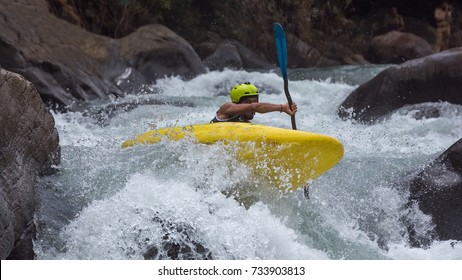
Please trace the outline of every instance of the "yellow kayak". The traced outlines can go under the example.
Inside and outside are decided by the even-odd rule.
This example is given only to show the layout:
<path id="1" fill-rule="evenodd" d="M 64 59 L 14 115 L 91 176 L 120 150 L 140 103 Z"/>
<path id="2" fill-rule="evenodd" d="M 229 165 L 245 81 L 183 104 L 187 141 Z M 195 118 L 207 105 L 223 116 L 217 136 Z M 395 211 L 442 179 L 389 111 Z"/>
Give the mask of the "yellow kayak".
<path id="1" fill-rule="evenodd" d="M 335 138 L 325 135 L 314 133 L 247 123 L 224 122 L 218 123 L 202 124 L 153 130 L 137 136 L 133 139 L 123 142 L 122 148 L 130 147 L 139 144 L 154 144 L 165 138 L 176 141 L 188 137 L 195 139 L 200 143 L 211 144 L 220 141 L 228 144 L 237 143 L 239 145 L 229 145 L 234 148 L 237 159 L 251 167 L 256 174 L 263 176 L 271 182 L 278 188 L 284 191 L 290 191 L 305 186 L 309 181 L 318 177 L 333 167 L 342 159 L 344 151 L 342 143 Z"/>

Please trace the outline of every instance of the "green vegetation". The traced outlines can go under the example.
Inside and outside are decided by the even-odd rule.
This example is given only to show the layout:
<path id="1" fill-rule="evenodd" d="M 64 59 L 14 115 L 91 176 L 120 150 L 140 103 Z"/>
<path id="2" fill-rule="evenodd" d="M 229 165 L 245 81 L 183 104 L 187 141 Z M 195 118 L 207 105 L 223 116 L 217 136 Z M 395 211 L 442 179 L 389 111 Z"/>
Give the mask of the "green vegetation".
<path id="1" fill-rule="evenodd" d="M 353 49 L 360 49 L 363 39 L 355 24 L 343 16 L 351 3 L 351 0 L 205 0 L 104 0 L 96 1 L 74 0 L 48 0 L 51 11 L 58 16 L 82 27 L 91 32 L 115 38 L 119 38 L 127 35 L 144 25 L 154 23 L 164 24 L 185 39 L 194 47 L 203 42 L 214 42 L 224 39 L 236 40 L 258 53 L 271 57 L 274 53 L 274 39 L 272 27 L 274 21 L 280 22 L 288 32 L 293 33 L 302 40 L 323 50 L 323 42 L 330 41 L 336 41 Z"/>

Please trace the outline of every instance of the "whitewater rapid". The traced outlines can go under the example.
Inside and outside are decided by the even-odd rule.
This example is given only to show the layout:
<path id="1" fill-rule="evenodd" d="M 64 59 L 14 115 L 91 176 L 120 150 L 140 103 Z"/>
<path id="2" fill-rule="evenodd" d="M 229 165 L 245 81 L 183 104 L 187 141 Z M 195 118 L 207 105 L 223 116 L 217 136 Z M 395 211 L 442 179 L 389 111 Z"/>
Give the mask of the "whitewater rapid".
<path id="1" fill-rule="evenodd" d="M 178 258 L 256 259 L 462 259 L 462 242 L 436 241 L 428 248 L 410 248 L 407 242 L 406 220 L 412 220 L 421 235 L 429 234 L 432 228 L 431 218 L 417 209 L 406 209 L 407 193 L 398 187 L 400 179 L 422 167 L 462 137 L 462 106 L 445 103 L 422 104 L 421 106 L 437 106 L 442 114 L 437 118 L 414 119 L 416 108 L 403 108 L 380 122 L 370 125 L 340 119 L 336 113 L 337 108 L 353 89 L 382 71 L 387 66 L 359 66 L 325 69 L 299 69 L 290 73 L 289 90 L 299 109 L 296 117 L 298 130 L 311 131 L 336 137 L 344 144 L 345 154 L 341 163 L 311 183 L 310 200 L 305 199 L 302 190 L 283 195 L 254 175 L 251 170 L 225 152 L 222 145 L 193 144 L 186 140 L 175 142 L 163 141 L 156 145 L 143 145 L 121 150 L 121 143 L 137 134 L 156 128 L 208 123 L 220 105 L 228 100 L 227 91 L 236 84 L 248 81 L 259 87 L 261 102 L 286 103 L 281 76 L 274 72 L 224 70 L 206 73 L 188 81 L 175 77 L 166 77 L 127 96 L 98 106 L 158 100 L 127 111 L 119 110 L 103 123 L 91 116 L 92 109 L 78 113 L 53 113 L 59 133 L 62 156 L 59 172 L 44 179 L 38 193 L 39 203 L 35 220 L 39 231 L 34 246 L 38 259 L 143 259 L 147 251 L 156 247 L 156 258 L 168 258 L 164 240 L 192 248 L 191 252 L 180 254 Z M 254 123 L 291 128 L 290 117 L 279 112 L 255 116 Z"/>

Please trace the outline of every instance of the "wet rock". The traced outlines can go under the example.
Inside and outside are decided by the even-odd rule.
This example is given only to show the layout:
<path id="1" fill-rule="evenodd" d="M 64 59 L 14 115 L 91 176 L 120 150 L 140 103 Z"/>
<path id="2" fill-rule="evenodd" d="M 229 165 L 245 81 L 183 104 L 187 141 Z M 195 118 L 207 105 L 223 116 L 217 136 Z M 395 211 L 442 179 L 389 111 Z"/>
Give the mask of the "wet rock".
<path id="1" fill-rule="evenodd" d="M 406 33 L 395 31 L 393 31 L 373 38 L 369 48 L 368 60 L 374 63 L 385 64 L 399 64 L 409 60 L 422 57 L 433 54 L 432 48 L 426 40 L 411 33 Z"/>
<path id="2" fill-rule="evenodd" d="M 241 69 L 266 69 L 275 68 L 276 66 L 272 64 L 265 58 L 261 57 L 246 47 L 240 42 L 233 40 L 227 40 L 219 43 L 205 42 L 198 45 L 197 50 L 198 54 L 203 58 L 204 65 L 210 69 L 208 70 L 223 70 L 224 68 Z"/>
<path id="3" fill-rule="evenodd" d="M 131 34 L 117 41 L 124 64 L 134 69 L 143 75 L 147 83 L 153 83 L 158 79 L 167 76 L 177 75 L 189 79 L 205 72 L 205 68 L 196 52 L 188 42 L 166 27 L 158 24 L 152 24 L 141 27 Z"/>
<path id="4" fill-rule="evenodd" d="M 313 67 L 317 66 L 319 67 L 323 66 L 323 67 L 340 65 L 341 64 L 337 61 L 324 57 L 321 52 L 317 49 L 311 46 L 294 35 L 288 33 L 286 34 L 287 44 L 287 52 L 291 54 L 288 57 L 288 68 L 294 68 Z"/>
<path id="5" fill-rule="evenodd" d="M 439 103 L 420 103 L 422 104 L 418 104 L 406 106 L 401 109 L 399 109 L 399 113 L 401 114 L 410 116 L 417 120 L 435 118 L 437 118 L 445 115 L 444 110 L 440 105 Z M 461 113 L 462 115 L 462 109 L 461 111 L 460 115 Z"/>
<path id="6" fill-rule="evenodd" d="M 286 35 L 288 56 L 288 68 L 324 67 L 344 65 L 354 65 L 369 64 L 369 62 L 360 54 L 355 53 L 347 47 L 336 42 L 332 42 L 328 41 L 324 42 L 320 42 L 318 47 L 314 47 L 303 41 L 293 34 L 287 33 Z"/>
<path id="7" fill-rule="evenodd" d="M 8 257 L 14 259 L 34 259 L 32 240 L 35 234 L 35 226 L 33 220 L 36 202 L 35 197 L 35 185 L 37 176 L 51 173 L 54 165 L 58 164 L 60 159 L 59 140 L 57 131 L 54 126 L 54 120 L 51 114 L 45 107 L 39 95 L 32 84 L 19 75 L 0 68 L 0 171 L 0 219 L 0 258 L 4 259 Z"/>
<path id="8" fill-rule="evenodd" d="M 202 242 L 193 236 L 196 236 L 194 228 L 186 224 L 175 222 L 156 216 L 152 221 L 161 224 L 163 235 L 159 245 L 149 245 L 146 249 L 145 253 L 143 253 L 143 257 L 150 260 L 155 259 L 188 260 L 209 260 L 213 259 L 212 252 L 201 243 Z"/>
<path id="9" fill-rule="evenodd" d="M 112 59 L 112 50 L 115 44 L 114 40 L 101 36 L 97 36 L 85 31 L 79 27 L 57 18 L 49 13 L 47 1 L 42 0 L 32 1 L 20 0 L 18 1 L 1 1 L 0 6 L 0 36 L 1 46 L 8 48 L 8 54 L 0 55 L 0 63 L 3 68 L 20 74 L 33 83 L 44 101 L 64 105 L 71 105 L 74 99 L 81 100 L 91 100 L 104 97 L 109 94 L 119 95 L 123 93 L 110 81 L 109 72 L 104 71 L 103 65 Z M 13 59 L 7 59 L 10 54 Z M 0 53 L 4 53 L 3 48 Z"/>
<path id="10" fill-rule="evenodd" d="M 193 107 L 197 106 L 194 103 L 188 102 L 183 99 L 178 97 L 160 98 L 153 97 L 147 96 L 138 96 L 131 99 L 124 99 L 121 101 L 114 101 L 110 103 L 105 103 L 98 105 L 94 105 L 88 106 L 82 105 L 83 116 L 89 116 L 95 119 L 99 125 L 104 126 L 109 124 L 111 119 L 115 116 L 121 113 L 129 112 L 141 106 L 146 105 L 169 105 L 179 107 Z"/>
<path id="11" fill-rule="evenodd" d="M 462 48 L 456 48 L 425 57 L 408 61 L 402 64 L 388 68 L 369 81 L 361 85 L 348 96 L 339 107 L 338 115 L 343 118 L 351 118 L 366 123 L 370 123 L 378 120 L 386 116 L 402 106 L 430 102 L 439 102 L 443 101 L 454 104 L 462 104 L 462 96 L 460 93 L 462 89 Z"/>
<path id="12" fill-rule="evenodd" d="M 431 215 L 432 221 L 435 225 L 435 231 L 439 240 L 462 240 L 462 138 L 427 166 L 410 181 L 410 198 L 411 202 L 417 203 L 418 207 L 426 214 Z"/>
<path id="13" fill-rule="evenodd" d="M 228 43 L 224 43 L 219 45 L 214 53 L 208 57 L 204 61 L 204 65 L 210 69 L 211 71 L 216 70 L 223 70 L 224 68 L 243 69 L 243 63 L 239 53 L 237 49 L 234 45 Z"/>
<path id="14" fill-rule="evenodd" d="M 20 74 L 33 83 L 45 102 L 51 104 L 58 104 L 59 109 L 69 108 L 77 101 L 89 101 L 106 98 L 110 95 L 123 97 L 124 93 L 114 81 L 129 67 L 133 68 L 146 83 L 152 83 L 158 78 L 171 75 L 178 75 L 189 78 L 206 71 L 201 61 L 190 45 L 171 30 L 161 25 L 148 25 L 121 39 L 114 39 L 90 33 L 79 27 L 56 17 L 49 12 L 47 2 L 43 0 L 0 1 L 0 64 L 3 68 Z"/>
<path id="15" fill-rule="evenodd" d="M 122 74 L 115 78 L 115 82 L 120 89 L 129 94 L 139 94 L 145 92 L 149 92 L 149 85 L 146 79 L 143 74 L 136 70 L 128 66 Z"/>
<path id="16" fill-rule="evenodd" d="M 155 260 L 157 258 L 159 250 L 154 245 L 150 245 L 143 254 L 144 259 L 147 260 Z"/>

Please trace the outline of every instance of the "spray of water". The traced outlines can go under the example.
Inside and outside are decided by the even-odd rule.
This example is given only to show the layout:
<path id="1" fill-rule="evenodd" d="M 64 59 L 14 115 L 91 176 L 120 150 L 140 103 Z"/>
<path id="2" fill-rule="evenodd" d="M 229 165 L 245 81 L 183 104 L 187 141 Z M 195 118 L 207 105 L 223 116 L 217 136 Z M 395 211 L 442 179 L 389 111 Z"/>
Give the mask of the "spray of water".
<path id="1" fill-rule="evenodd" d="M 382 68 L 362 67 L 335 68 L 335 72 L 342 80 L 331 80 L 324 71 L 300 70 L 299 79 L 292 80 L 289 85 L 293 100 L 298 104 L 297 124 L 299 129 L 330 135 L 341 140 L 345 148 L 345 157 L 338 165 L 311 183 L 311 200 L 304 199 L 302 190 L 283 195 L 270 184 L 252 174 L 252 170 L 236 160 L 222 144 L 208 145 L 194 143 L 189 139 L 173 142 L 164 140 L 155 145 L 142 145 L 122 150 L 121 143 L 137 134 L 155 128 L 207 123 L 212 119 L 218 107 L 228 100 L 227 93 L 234 84 L 249 81 L 259 86 L 262 102 L 285 103 L 281 78 L 274 73 L 251 72 L 227 70 L 203 74 L 188 82 L 176 77 L 165 78 L 125 98 L 103 105 L 118 108 L 118 104 L 146 104 L 114 112 L 102 123 L 85 113 L 54 114 L 60 136 L 62 149 L 62 161 L 57 174 L 44 178 L 39 191 L 39 205 L 36 218 L 38 237 L 34 245 L 38 259 L 272 259 L 462 259 L 462 244 L 449 241 L 434 242 L 428 249 L 409 248 L 405 220 L 412 220 L 420 234 L 427 235 L 432 229 L 431 219 L 417 209 L 406 209 L 407 192 L 394 187 L 396 180 L 435 157 L 462 136 L 462 110 L 460 106 L 443 103 L 429 104 L 402 109 L 377 124 L 369 125 L 339 119 L 335 111 L 347 95 L 358 85 L 353 82 L 375 74 Z M 290 117 L 284 114 L 272 113 L 256 116 L 253 122 L 290 129 Z M 417 118 L 416 114 L 426 106 L 437 107 L 440 113 L 438 118 Z"/>

